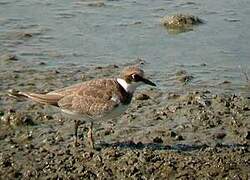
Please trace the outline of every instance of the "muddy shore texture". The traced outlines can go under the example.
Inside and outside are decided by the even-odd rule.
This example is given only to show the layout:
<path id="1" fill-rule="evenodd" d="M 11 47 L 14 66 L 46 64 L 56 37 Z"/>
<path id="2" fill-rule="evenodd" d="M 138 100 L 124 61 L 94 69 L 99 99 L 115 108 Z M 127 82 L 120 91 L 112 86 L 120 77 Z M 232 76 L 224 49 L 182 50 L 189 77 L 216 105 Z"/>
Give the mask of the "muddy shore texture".
<path id="1" fill-rule="evenodd" d="M 102 67 L 85 68 L 73 65 L 67 68 L 46 68 L 46 63 L 38 63 L 39 69 L 24 64 L 13 55 L 4 55 L 0 61 L 2 70 L 0 77 L 0 163 L 0 179 L 240 179 L 250 179 L 250 98 L 232 94 L 216 94 L 207 89 L 199 89 L 191 88 L 187 91 L 179 92 L 170 92 L 157 88 L 146 87 L 137 91 L 129 108 L 121 117 L 105 122 L 96 122 L 94 131 L 97 149 L 92 151 L 84 140 L 87 132 L 87 122 L 83 121 L 80 127 L 80 147 L 74 147 L 74 121 L 54 108 L 27 101 L 18 100 L 7 97 L 7 89 L 16 89 L 24 91 L 46 92 L 80 82 L 100 77 L 115 77 L 125 65 L 113 65 Z M 192 80 L 192 76 L 187 77 L 186 73 L 176 72 L 175 79 L 184 85 Z M 154 80 L 155 74 L 149 74 L 150 79 Z"/>

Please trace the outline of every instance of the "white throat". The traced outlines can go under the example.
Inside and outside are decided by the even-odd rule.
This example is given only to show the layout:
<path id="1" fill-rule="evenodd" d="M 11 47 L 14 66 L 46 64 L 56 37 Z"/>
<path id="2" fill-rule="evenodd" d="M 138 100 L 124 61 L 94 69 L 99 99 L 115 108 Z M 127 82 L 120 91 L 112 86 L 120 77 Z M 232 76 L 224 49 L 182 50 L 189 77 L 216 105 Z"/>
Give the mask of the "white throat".
<path id="1" fill-rule="evenodd" d="M 141 82 L 129 84 L 123 79 L 119 78 L 117 78 L 117 82 L 124 88 L 126 92 L 133 94 L 137 87 L 141 85 L 142 83 Z"/>

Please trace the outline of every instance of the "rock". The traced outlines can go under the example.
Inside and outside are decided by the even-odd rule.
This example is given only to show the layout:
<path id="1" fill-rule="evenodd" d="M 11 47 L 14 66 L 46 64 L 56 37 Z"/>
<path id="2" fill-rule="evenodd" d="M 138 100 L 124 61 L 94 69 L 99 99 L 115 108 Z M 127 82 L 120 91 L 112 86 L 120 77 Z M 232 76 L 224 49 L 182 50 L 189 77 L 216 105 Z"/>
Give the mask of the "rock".
<path id="1" fill-rule="evenodd" d="M 101 7 L 105 6 L 105 3 L 101 1 L 95 1 L 87 3 L 88 6 L 93 7 Z"/>
<path id="2" fill-rule="evenodd" d="M 159 137 L 155 137 L 153 140 L 154 143 L 163 143 L 163 140 Z"/>
<path id="3" fill-rule="evenodd" d="M 143 93 L 138 95 L 134 98 L 137 100 L 147 100 L 151 98 L 146 94 Z"/>
<path id="4" fill-rule="evenodd" d="M 0 156 L 0 166 L 4 167 L 8 167 L 11 166 L 12 163 L 11 162 L 10 156 L 6 154 L 1 153 Z"/>
<path id="5" fill-rule="evenodd" d="M 111 128 L 107 128 L 106 130 L 105 128 L 104 135 L 109 135 L 114 133 L 114 130 Z"/>
<path id="6" fill-rule="evenodd" d="M 175 138 L 175 140 L 181 141 L 184 140 L 184 139 L 182 135 L 177 135 Z"/>
<path id="7" fill-rule="evenodd" d="M 243 109 L 241 110 L 245 111 L 249 111 L 250 109 L 248 106 L 245 106 L 241 108 Z"/>
<path id="8" fill-rule="evenodd" d="M 230 84 L 231 82 L 232 81 L 225 80 L 220 84 Z"/>
<path id="9" fill-rule="evenodd" d="M 245 137 L 247 140 L 250 140 L 250 131 L 247 131 Z"/>
<path id="10" fill-rule="evenodd" d="M 24 116 L 22 120 L 22 124 L 29 125 L 34 125 L 35 124 L 31 116 Z"/>
<path id="11" fill-rule="evenodd" d="M 161 23 L 168 28 L 186 28 L 195 25 L 201 24 L 204 22 L 201 19 L 196 16 L 184 14 L 178 14 L 176 15 L 170 16 L 166 16 L 162 18 Z"/>
<path id="12" fill-rule="evenodd" d="M 222 132 L 218 132 L 220 133 L 215 133 L 213 136 L 214 138 L 219 139 L 223 139 L 226 135 L 226 133 Z"/>
<path id="13" fill-rule="evenodd" d="M 42 65 L 43 66 L 47 64 L 44 62 L 39 62 L 38 65 Z"/>
<path id="14" fill-rule="evenodd" d="M 177 78 L 180 82 L 181 82 L 185 83 L 191 81 L 194 77 L 191 75 L 184 75 Z"/>
<path id="15" fill-rule="evenodd" d="M 180 70 L 176 72 L 175 75 L 177 76 L 177 80 L 183 83 L 186 83 L 190 81 L 194 78 L 192 75 L 188 74 L 188 72 L 184 70 Z"/>
<path id="16" fill-rule="evenodd" d="M 170 131 L 170 137 L 176 137 L 177 135 L 174 131 Z"/>
<path id="17" fill-rule="evenodd" d="M 207 107 L 211 105 L 211 101 L 204 95 L 198 95 L 194 97 L 195 101 L 200 105 L 204 107 Z"/>

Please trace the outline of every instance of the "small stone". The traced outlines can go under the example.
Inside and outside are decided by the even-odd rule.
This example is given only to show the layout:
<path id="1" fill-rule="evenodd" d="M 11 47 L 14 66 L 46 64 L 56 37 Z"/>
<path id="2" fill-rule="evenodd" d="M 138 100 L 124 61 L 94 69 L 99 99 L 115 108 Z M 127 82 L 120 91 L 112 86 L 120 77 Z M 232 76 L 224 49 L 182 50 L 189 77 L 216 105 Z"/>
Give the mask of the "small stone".
<path id="1" fill-rule="evenodd" d="M 222 84 L 230 84 L 232 82 L 230 81 L 226 80 L 221 83 Z"/>
<path id="2" fill-rule="evenodd" d="M 226 133 L 222 132 L 218 132 L 220 133 L 215 133 L 213 136 L 214 138 L 219 139 L 223 139 L 226 135 Z"/>
<path id="3" fill-rule="evenodd" d="M 182 135 L 181 135 L 179 135 L 174 138 L 179 141 L 185 140 L 184 139 Z"/>
<path id="4" fill-rule="evenodd" d="M 31 33 L 23 33 L 23 37 L 29 38 L 33 36 L 32 35 Z"/>
<path id="5" fill-rule="evenodd" d="M 46 63 L 44 62 L 39 62 L 39 65 L 46 65 Z"/>
<path id="6" fill-rule="evenodd" d="M 101 7 L 105 6 L 105 3 L 100 1 L 93 1 L 95 2 L 91 2 L 87 4 L 88 6 L 93 7 Z"/>
<path id="7" fill-rule="evenodd" d="M 191 81 L 194 77 L 191 75 L 185 75 L 178 77 L 178 80 L 181 82 L 185 83 Z"/>
<path id="8" fill-rule="evenodd" d="M 45 115 L 43 118 L 47 120 L 49 120 L 53 119 L 53 117 L 48 115 Z"/>
<path id="9" fill-rule="evenodd" d="M 0 155 L 0 166 L 7 167 L 11 166 L 12 163 L 11 162 L 10 156 L 2 153 Z"/>
<path id="10" fill-rule="evenodd" d="M 0 116 L 4 116 L 4 112 L 2 111 L 0 111 Z"/>
<path id="11" fill-rule="evenodd" d="M 137 95 L 135 99 L 138 100 L 147 100 L 151 98 L 147 95 L 142 93 L 142 94 Z"/>
<path id="12" fill-rule="evenodd" d="M 87 152 L 83 153 L 83 158 L 87 160 L 91 160 L 94 154 L 94 153 L 90 151 L 91 152 Z"/>
<path id="13" fill-rule="evenodd" d="M 245 138 L 248 140 L 250 140 L 250 131 L 247 131 Z"/>
<path id="14" fill-rule="evenodd" d="M 154 143 L 163 143 L 163 140 L 159 137 L 155 137 L 153 140 Z"/>
<path id="15" fill-rule="evenodd" d="M 22 120 L 23 124 L 28 125 L 34 125 L 35 124 L 30 116 L 25 116 Z"/>
<path id="16" fill-rule="evenodd" d="M 178 135 L 173 131 L 170 132 L 170 137 L 176 137 Z"/>
<path id="17" fill-rule="evenodd" d="M 244 111 L 249 111 L 250 109 L 248 106 L 245 106 L 241 109 Z"/>
<path id="18" fill-rule="evenodd" d="M 115 132 L 114 131 L 112 128 L 107 128 L 109 129 L 105 129 L 104 134 L 105 135 L 109 135 Z"/>
<path id="19" fill-rule="evenodd" d="M 58 144 L 58 142 L 62 142 L 64 140 L 62 136 L 58 134 L 55 138 L 55 140 Z"/>

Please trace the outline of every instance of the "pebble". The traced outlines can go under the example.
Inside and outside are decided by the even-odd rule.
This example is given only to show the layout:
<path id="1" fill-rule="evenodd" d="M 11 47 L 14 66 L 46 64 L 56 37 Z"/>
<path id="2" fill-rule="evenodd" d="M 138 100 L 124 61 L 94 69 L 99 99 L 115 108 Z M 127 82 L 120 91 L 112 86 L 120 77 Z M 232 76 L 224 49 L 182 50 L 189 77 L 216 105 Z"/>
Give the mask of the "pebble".
<path id="1" fill-rule="evenodd" d="M 146 94 L 142 94 L 144 93 L 138 95 L 134 98 L 137 100 L 146 100 L 151 99 L 149 98 L 151 97 Z"/>
<path id="2" fill-rule="evenodd" d="M 91 2 L 87 4 L 88 6 L 93 7 L 101 7 L 105 6 L 105 3 L 100 1 L 93 1 L 95 2 Z"/>
<path id="3" fill-rule="evenodd" d="M 213 136 L 214 138 L 219 139 L 223 139 L 226 135 L 226 133 L 222 132 L 218 132 L 220 133 L 215 133 Z"/>
<path id="4" fill-rule="evenodd" d="M 162 138 L 158 137 L 155 137 L 153 140 L 154 143 L 163 143 L 163 142 Z"/>
<path id="5" fill-rule="evenodd" d="M 250 140 L 250 131 L 247 131 L 245 137 L 247 140 Z"/>
<path id="6" fill-rule="evenodd" d="M 185 139 L 184 138 L 182 135 L 177 135 L 175 138 L 175 140 L 181 141 Z"/>

